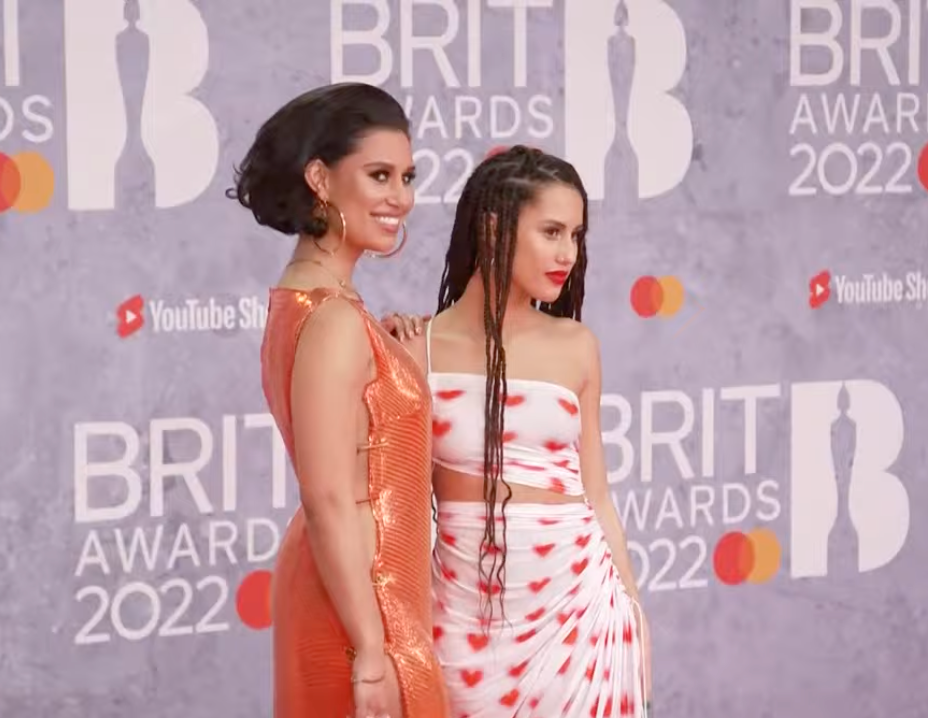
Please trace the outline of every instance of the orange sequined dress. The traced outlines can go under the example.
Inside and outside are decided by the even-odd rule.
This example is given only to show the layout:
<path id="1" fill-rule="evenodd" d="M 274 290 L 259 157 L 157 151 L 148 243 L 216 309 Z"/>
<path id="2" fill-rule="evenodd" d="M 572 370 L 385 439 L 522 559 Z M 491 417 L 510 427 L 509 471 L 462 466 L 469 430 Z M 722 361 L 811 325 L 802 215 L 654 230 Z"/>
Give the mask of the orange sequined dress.
<path id="1" fill-rule="evenodd" d="M 337 295 L 349 300 L 364 317 L 376 367 L 376 377 L 363 394 L 369 417 L 369 497 L 376 528 L 377 544 L 371 576 L 383 618 L 387 651 L 396 666 L 405 718 L 446 718 L 446 696 L 439 667 L 432 649 L 430 579 L 431 511 L 431 423 L 429 390 L 421 371 L 408 352 L 392 339 L 359 301 L 328 287 L 306 292 L 273 287 L 261 355 L 263 389 L 292 461 L 295 440 L 290 422 L 290 385 L 298 339 L 306 320 L 321 304 Z M 281 543 L 274 574 L 272 602 L 274 653 L 274 718 L 342 718 L 353 715 L 349 641 L 318 573 L 308 540 L 303 510 L 298 509 Z"/>

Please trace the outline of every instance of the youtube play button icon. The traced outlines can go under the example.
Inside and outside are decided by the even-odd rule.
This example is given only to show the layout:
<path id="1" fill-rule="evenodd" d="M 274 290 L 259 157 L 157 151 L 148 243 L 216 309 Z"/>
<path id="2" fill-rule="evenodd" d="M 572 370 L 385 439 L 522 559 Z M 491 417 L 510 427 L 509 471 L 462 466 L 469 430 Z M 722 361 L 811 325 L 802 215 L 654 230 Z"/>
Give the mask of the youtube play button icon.
<path id="1" fill-rule="evenodd" d="M 812 277 L 809 283 L 809 304 L 811 308 L 817 309 L 829 300 L 830 296 L 830 281 L 831 277 L 829 271 L 823 271 Z"/>
<path id="2" fill-rule="evenodd" d="M 117 326 L 117 333 L 120 338 L 126 338 L 133 334 L 144 326 L 144 301 L 141 295 L 136 295 L 126 300 L 119 305 L 116 310 Z"/>

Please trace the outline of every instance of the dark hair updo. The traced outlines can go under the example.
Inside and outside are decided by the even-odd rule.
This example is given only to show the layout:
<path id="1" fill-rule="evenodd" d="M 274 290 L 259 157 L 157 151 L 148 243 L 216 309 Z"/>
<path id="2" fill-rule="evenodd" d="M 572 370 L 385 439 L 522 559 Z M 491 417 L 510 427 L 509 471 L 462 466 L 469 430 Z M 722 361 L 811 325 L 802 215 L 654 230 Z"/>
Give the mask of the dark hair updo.
<path id="1" fill-rule="evenodd" d="M 278 110 L 260 128 L 253 143 L 235 174 L 235 186 L 225 193 L 251 211 L 258 223 L 288 235 L 303 234 L 317 238 L 324 236 L 329 226 L 324 213 L 318 211 L 319 200 L 307 184 L 304 175 L 306 166 L 316 158 L 331 167 L 355 150 L 358 143 L 366 134 L 379 129 L 400 131 L 409 136 L 409 121 L 401 105 L 388 93 L 377 87 L 361 83 L 337 83 L 314 89 L 295 98 Z"/>

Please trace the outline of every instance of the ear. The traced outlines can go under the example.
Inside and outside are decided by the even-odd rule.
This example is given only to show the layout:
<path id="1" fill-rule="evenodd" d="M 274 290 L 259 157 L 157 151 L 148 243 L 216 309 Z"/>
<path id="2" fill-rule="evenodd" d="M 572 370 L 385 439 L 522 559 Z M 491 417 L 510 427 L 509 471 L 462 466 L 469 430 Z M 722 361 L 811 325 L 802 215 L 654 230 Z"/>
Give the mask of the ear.
<path id="1" fill-rule="evenodd" d="M 314 159 L 304 168 L 304 178 L 308 186 L 319 199 L 324 202 L 328 202 L 329 192 L 329 174 L 328 169 L 324 163 L 320 160 Z"/>

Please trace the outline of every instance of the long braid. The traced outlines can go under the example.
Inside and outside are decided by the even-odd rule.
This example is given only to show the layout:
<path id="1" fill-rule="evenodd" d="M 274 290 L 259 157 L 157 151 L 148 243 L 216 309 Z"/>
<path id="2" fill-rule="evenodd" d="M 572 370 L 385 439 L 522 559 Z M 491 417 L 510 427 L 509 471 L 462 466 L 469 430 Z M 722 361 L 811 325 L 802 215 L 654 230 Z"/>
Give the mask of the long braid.
<path id="1" fill-rule="evenodd" d="M 505 584 L 507 520 L 506 507 L 512 496 L 512 489 L 503 476 L 505 433 L 505 407 L 508 396 L 506 377 L 506 353 L 503 344 L 503 321 L 510 291 L 519 215 L 524 204 L 531 199 L 540 186 L 554 183 L 569 184 L 581 193 L 584 207 L 583 226 L 587 227 L 587 197 L 581 181 L 573 167 L 561 159 L 521 146 L 516 146 L 481 163 L 469 179 L 459 200 L 439 292 L 438 313 L 448 308 L 461 298 L 470 279 L 479 271 L 484 292 L 484 313 L 486 373 L 483 491 L 486 524 L 478 562 L 483 628 L 488 632 L 493 616 L 493 594 L 499 592 L 502 611 Z M 580 237 L 577 263 L 560 297 L 552 304 L 539 304 L 538 309 L 553 316 L 579 318 L 584 292 L 583 277 L 586 266 L 585 237 Z M 497 541 L 497 509 L 500 483 L 505 490 L 499 507 L 503 541 Z M 484 567 L 487 557 L 490 561 L 489 571 Z"/>

